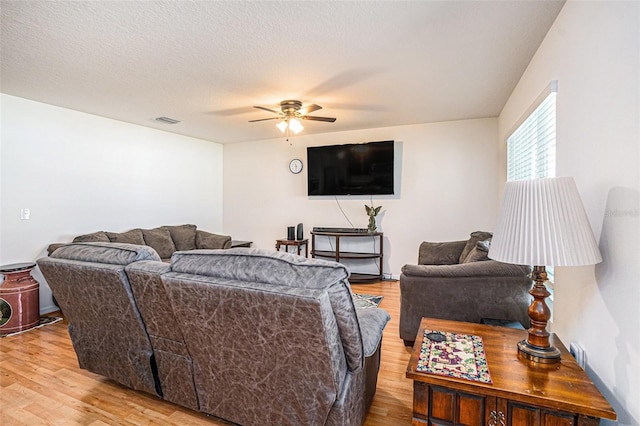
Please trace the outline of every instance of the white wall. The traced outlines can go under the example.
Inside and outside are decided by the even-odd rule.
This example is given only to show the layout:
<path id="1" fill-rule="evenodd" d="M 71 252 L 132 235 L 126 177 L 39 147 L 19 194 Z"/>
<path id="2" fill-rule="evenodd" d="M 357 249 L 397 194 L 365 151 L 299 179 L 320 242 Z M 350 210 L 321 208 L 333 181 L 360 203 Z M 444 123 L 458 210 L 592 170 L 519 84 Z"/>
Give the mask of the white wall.
<path id="1" fill-rule="evenodd" d="M 119 232 L 138 227 L 150 228 L 166 224 L 195 223 L 200 229 L 222 233 L 222 147 L 218 144 L 112 120 L 1 94 L 1 147 L 0 264 L 33 261 L 45 255 L 49 243 L 70 241 L 74 236 L 99 230 Z M 40 299 L 40 312 L 48 312 L 55 309 L 45 280 L 36 269 L 33 274 L 41 284 Z M 31 220 L 20 220 L 20 208 L 31 209 Z"/>
<path id="2" fill-rule="evenodd" d="M 405 126 L 294 137 L 288 143 L 285 138 L 224 145 L 224 230 L 234 238 L 254 241 L 254 247 L 273 248 L 276 239 L 286 238 L 286 226 L 303 222 L 307 238 L 313 226 L 350 227 L 333 197 L 307 197 L 306 169 L 298 175 L 289 173 L 288 164 L 292 158 L 301 158 L 306 167 L 306 146 L 313 146 L 388 140 L 396 140 L 396 169 L 399 178 L 396 195 L 375 197 L 373 203 L 383 207 L 378 217 L 378 228 L 385 233 L 385 272 L 398 277 L 403 264 L 417 262 L 418 245 L 424 240 L 441 241 L 467 238 L 470 232 L 480 229 L 492 230 L 497 213 L 498 195 L 496 184 L 498 177 L 497 118 Z M 344 211 L 355 227 L 367 227 L 368 219 L 364 206 L 372 204 L 367 196 L 338 197 Z"/>
<path id="3" fill-rule="evenodd" d="M 640 2 L 580 2 L 569 1 L 565 5 L 501 114 L 499 120 L 500 140 L 504 140 L 513 124 L 551 80 L 558 80 L 557 109 L 557 176 L 574 176 L 604 259 L 602 263 L 594 267 L 556 268 L 554 330 L 567 347 L 570 342 L 578 342 L 587 352 L 587 371 L 617 412 L 620 424 L 640 425 L 640 249 L 640 110 L 639 106 L 640 86 Z M 504 142 L 500 142 L 502 163 L 506 163 Z"/>

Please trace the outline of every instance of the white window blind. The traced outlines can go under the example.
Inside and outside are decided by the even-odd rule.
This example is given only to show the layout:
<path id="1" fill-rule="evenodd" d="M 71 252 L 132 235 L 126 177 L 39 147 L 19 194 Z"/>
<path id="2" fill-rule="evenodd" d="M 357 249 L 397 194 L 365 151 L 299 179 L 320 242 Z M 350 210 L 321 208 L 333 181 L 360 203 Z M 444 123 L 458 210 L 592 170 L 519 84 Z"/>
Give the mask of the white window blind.
<path id="1" fill-rule="evenodd" d="M 510 136 L 507 140 L 507 156 L 507 181 L 532 179 L 555 176 L 556 150 L 556 117 L 555 104 L 556 92 L 551 92 L 546 97 Z"/>
<path id="2" fill-rule="evenodd" d="M 556 176 L 556 102 L 557 82 L 553 81 L 545 90 L 527 112 L 516 129 L 507 139 L 507 181 L 532 179 Z M 547 266 L 546 270 L 549 282 L 549 289 L 552 294 L 550 298 L 550 307 L 553 307 L 553 290 L 554 272 L 553 268 Z"/>

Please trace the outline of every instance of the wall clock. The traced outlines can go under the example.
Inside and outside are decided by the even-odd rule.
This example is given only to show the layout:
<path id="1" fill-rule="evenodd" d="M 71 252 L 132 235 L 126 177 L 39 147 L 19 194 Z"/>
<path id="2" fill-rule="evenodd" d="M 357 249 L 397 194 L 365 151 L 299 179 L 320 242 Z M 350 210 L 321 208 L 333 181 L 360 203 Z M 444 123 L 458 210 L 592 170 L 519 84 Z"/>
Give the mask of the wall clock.
<path id="1" fill-rule="evenodd" d="M 291 173 L 297 174 L 301 172 L 303 168 L 303 164 L 301 160 L 299 159 L 294 159 L 290 161 L 289 165 L 289 169 Z"/>

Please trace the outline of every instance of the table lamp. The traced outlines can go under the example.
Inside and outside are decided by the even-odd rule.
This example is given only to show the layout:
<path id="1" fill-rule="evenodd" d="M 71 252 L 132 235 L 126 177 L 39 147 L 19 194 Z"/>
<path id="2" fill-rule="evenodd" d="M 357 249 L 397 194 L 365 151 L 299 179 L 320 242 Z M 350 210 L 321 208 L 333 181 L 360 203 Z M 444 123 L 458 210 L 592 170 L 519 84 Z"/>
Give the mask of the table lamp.
<path id="1" fill-rule="evenodd" d="M 533 284 L 529 293 L 534 297 L 528 309 L 531 326 L 528 331 L 528 338 L 518 343 L 518 352 L 521 357 L 537 363 L 553 364 L 560 361 L 560 351 L 549 343 L 549 334 L 546 329 L 551 315 L 545 300 L 550 294 L 544 283 L 548 279 L 544 266 L 574 266 L 595 264 L 602 261 L 600 253 L 573 178 L 567 177 L 557 177 L 507 182 L 496 228 L 492 240 L 488 257 L 501 262 L 516 264 L 533 265 L 532 276 Z"/>

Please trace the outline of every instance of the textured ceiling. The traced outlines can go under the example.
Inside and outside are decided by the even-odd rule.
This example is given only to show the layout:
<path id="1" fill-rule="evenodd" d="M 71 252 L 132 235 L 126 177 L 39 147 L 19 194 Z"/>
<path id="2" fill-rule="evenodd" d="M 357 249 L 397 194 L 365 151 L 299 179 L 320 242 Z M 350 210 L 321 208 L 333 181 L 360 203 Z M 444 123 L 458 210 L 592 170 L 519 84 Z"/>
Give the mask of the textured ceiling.
<path id="1" fill-rule="evenodd" d="M 247 123 L 251 119 L 268 118 L 270 113 L 252 108 L 254 104 L 276 109 L 279 100 L 295 99 L 324 106 L 312 115 L 338 117 L 335 123 L 303 121 L 306 134 L 497 116 L 563 5 L 563 1 L 414 1 L 406 2 L 250 1 L 2 1 L 0 6 L 1 28 L 1 58 L 0 90 L 8 94 L 128 122 L 222 143 L 273 138 L 280 136 L 274 121 Z M 166 116 L 183 121 L 175 126 L 153 121 L 153 117 Z"/>

